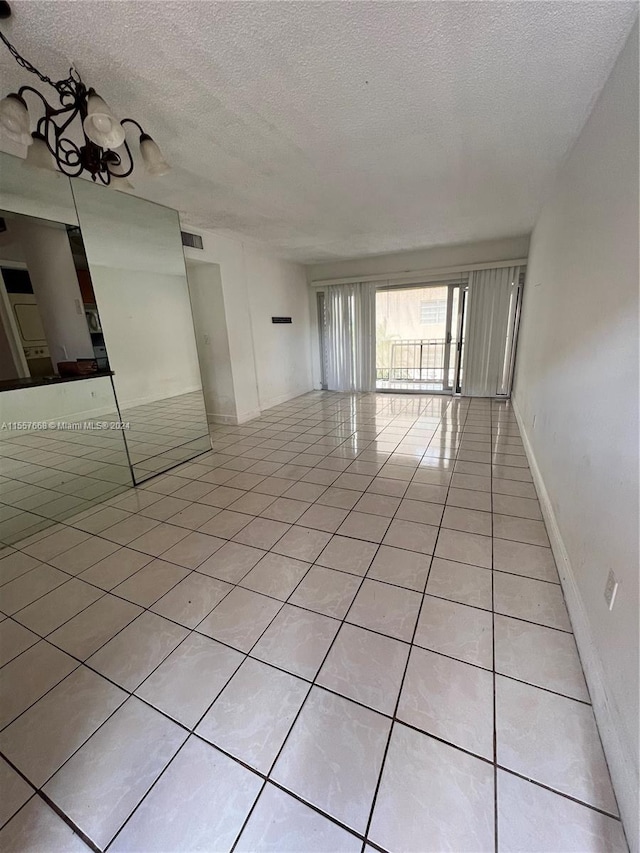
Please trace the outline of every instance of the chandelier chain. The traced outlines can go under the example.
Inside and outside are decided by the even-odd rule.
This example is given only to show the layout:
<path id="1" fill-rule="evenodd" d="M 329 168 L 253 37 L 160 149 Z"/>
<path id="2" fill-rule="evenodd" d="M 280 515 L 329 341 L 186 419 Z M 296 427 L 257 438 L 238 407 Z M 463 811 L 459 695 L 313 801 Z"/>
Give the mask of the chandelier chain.
<path id="1" fill-rule="evenodd" d="M 0 38 L 4 43 L 13 57 L 20 66 L 26 70 L 34 74 L 43 82 L 53 87 L 59 91 L 68 89 L 69 82 L 73 80 L 72 70 L 70 68 L 70 76 L 67 80 L 55 82 L 51 80 L 48 76 L 44 75 L 24 57 L 17 50 L 0 30 Z"/>

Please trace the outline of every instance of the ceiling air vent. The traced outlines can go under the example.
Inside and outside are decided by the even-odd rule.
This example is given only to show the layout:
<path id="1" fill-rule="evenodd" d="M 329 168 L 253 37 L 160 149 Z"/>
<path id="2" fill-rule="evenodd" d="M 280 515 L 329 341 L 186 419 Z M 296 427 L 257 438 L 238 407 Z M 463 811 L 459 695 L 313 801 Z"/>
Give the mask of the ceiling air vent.
<path id="1" fill-rule="evenodd" d="M 196 249 L 203 249 L 203 241 L 201 236 L 187 232 L 181 230 L 182 245 L 188 247 Z"/>

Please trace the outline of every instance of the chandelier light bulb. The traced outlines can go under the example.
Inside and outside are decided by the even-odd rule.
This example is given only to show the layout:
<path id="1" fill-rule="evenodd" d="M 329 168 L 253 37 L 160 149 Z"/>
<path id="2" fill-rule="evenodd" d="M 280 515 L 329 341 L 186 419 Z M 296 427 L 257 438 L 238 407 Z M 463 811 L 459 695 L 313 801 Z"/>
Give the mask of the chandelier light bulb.
<path id="1" fill-rule="evenodd" d="M 102 114 L 97 113 L 92 116 L 92 121 L 93 125 L 99 132 L 104 133 L 110 133 L 113 128 L 113 123 L 110 117 Z"/>
<path id="2" fill-rule="evenodd" d="M 154 176 L 161 176 L 170 171 L 170 166 L 166 161 L 159 147 L 151 137 L 147 133 L 142 133 L 140 137 L 140 152 L 148 174 Z"/>
<path id="3" fill-rule="evenodd" d="M 84 120 L 83 127 L 86 136 L 94 143 L 105 149 L 112 150 L 119 147 L 125 140 L 125 131 L 121 124 L 113 115 L 110 109 L 103 99 L 91 88 L 88 93 L 87 116 Z"/>
<path id="4" fill-rule="evenodd" d="M 30 145 L 32 141 L 30 133 L 30 120 L 27 105 L 23 98 L 19 94 L 11 93 L 0 101 L 0 124 L 5 134 L 14 141 L 27 145 Z"/>

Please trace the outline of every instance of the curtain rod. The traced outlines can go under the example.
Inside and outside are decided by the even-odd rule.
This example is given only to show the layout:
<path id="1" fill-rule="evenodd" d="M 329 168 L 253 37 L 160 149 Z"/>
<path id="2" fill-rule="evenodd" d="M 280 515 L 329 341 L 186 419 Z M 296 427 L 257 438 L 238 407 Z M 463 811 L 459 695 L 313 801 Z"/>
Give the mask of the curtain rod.
<path id="1" fill-rule="evenodd" d="M 325 287 L 330 285 L 379 281 L 387 281 L 389 285 L 400 284 L 418 283 L 429 278 L 447 275 L 451 275 L 478 270 L 527 265 L 527 257 L 506 260 L 462 265 L 422 270 L 393 273 L 367 274 L 338 278 L 316 279 L 309 283 L 311 288 Z"/>

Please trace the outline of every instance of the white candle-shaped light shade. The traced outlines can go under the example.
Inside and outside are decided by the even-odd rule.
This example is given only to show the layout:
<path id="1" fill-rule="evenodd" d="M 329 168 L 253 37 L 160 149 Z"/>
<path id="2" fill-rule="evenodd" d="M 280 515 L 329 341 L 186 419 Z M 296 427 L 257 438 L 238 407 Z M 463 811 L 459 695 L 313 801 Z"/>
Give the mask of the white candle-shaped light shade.
<path id="1" fill-rule="evenodd" d="M 147 173 L 153 176 L 161 176 L 167 173 L 171 167 L 166 161 L 160 149 L 153 139 L 147 133 L 142 133 L 140 137 L 140 151 Z"/>
<path id="2" fill-rule="evenodd" d="M 88 94 L 87 115 L 83 123 L 84 132 L 91 141 L 105 149 L 113 150 L 121 146 L 125 138 L 125 131 L 121 124 L 114 116 L 106 103 L 94 90 L 90 89 Z"/>
<path id="3" fill-rule="evenodd" d="M 5 135 L 14 141 L 29 146 L 32 142 L 30 131 L 30 120 L 27 105 L 23 98 L 19 94 L 12 93 L 0 100 L 0 125 Z"/>
<path id="4" fill-rule="evenodd" d="M 28 149 L 27 156 L 24 162 L 24 165 L 35 168 L 44 169 L 50 171 L 56 171 L 53 158 L 44 138 L 41 133 L 34 133 L 31 135 L 32 143 Z"/>

